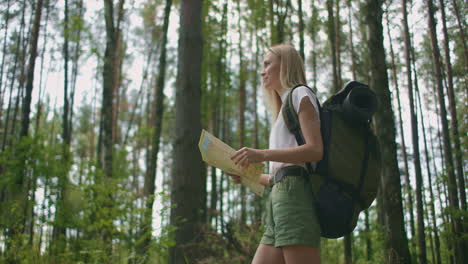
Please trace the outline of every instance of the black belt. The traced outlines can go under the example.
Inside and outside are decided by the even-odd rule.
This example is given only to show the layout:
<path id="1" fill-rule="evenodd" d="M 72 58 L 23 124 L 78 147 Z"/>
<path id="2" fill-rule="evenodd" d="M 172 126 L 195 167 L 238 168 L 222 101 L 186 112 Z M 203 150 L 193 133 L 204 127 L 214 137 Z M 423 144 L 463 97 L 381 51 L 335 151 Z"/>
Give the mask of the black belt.
<path id="1" fill-rule="evenodd" d="M 304 167 L 298 166 L 287 166 L 289 167 L 284 167 L 278 170 L 274 176 L 269 179 L 269 182 L 271 186 L 279 182 L 286 176 L 305 176 L 307 175 L 307 171 Z"/>

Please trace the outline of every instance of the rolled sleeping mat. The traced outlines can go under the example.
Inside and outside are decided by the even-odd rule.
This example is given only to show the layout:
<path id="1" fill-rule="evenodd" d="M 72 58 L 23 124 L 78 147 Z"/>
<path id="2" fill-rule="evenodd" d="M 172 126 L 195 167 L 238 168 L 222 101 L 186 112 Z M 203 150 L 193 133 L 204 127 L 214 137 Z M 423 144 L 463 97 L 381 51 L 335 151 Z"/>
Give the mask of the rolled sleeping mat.
<path id="1" fill-rule="evenodd" d="M 343 102 L 342 106 L 344 114 L 348 120 L 355 121 L 365 123 L 371 120 L 372 116 L 377 110 L 378 104 L 376 94 L 370 89 L 364 86 L 357 86 L 352 89 L 347 96 Z"/>

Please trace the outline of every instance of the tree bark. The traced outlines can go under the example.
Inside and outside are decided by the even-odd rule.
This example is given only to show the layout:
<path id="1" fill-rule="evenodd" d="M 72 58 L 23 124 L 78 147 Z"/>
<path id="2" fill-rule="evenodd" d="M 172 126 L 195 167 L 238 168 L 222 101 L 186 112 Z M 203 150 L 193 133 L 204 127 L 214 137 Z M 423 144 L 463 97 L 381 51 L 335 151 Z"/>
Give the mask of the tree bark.
<path id="1" fill-rule="evenodd" d="M 4 95 L 7 87 L 6 84 L 4 89 L 3 87 L 3 78 L 5 61 L 7 44 L 8 42 L 7 36 L 8 36 L 9 23 L 10 13 L 9 15 L 10 9 L 10 0 L 7 1 L 7 6 L 6 10 L 4 36 L 3 41 L 2 56 L 2 60 L 0 68 L 0 127 L 2 127 L 1 124 L 3 109 Z"/>
<path id="2" fill-rule="evenodd" d="M 340 37 L 341 31 L 340 12 L 339 13 L 340 7 L 340 2 L 341 1 L 337 0 L 336 4 L 337 8 L 336 33 L 337 31 L 337 58 L 339 82 L 339 87 L 343 86 L 341 75 L 341 53 L 340 49 L 341 35 Z M 343 242 L 344 244 L 344 248 L 345 264 L 352 264 L 352 247 L 353 233 L 344 236 Z M 350 12 L 348 12 L 349 17 L 350 39 L 351 54 L 353 79 L 356 80 L 355 64 L 354 55 L 354 51 L 352 39 L 352 35 L 351 16 Z M 347 2 L 349 10 L 351 4 L 349 0 Z"/>
<path id="3" fill-rule="evenodd" d="M 82 29 L 80 28 L 79 27 L 76 38 L 75 53 L 73 57 L 72 66 L 72 73 L 71 84 L 72 86 L 70 96 L 70 100 L 71 100 L 69 108 L 73 110 L 74 108 L 74 102 L 75 96 L 76 86 L 78 71 L 79 66 L 78 66 L 80 54 L 81 54 L 80 48 L 81 46 L 81 37 Z M 78 1 L 78 15 L 80 19 L 83 19 L 83 15 L 84 9 L 83 4 L 83 0 Z M 74 111 L 71 111 L 69 117 L 69 126 L 68 124 L 69 129 L 69 133 L 72 134 L 73 128 L 73 119 Z"/>
<path id="4" fill-rule="evenodd" d="M 17 140 L 21 138 L 21 123 L 23 120 L 20 121 L 20 133 L 16 132 L 17 118 L 18 112 L 25 109 L 20 107 L 20 103 L 24 105 L 25 100 L 25 83 L 28 77 L 26 72 L 28 66 L 26 62 L 27 56 L 28 44 L 31 44 L 32 33 L 31 32 L 34 28 L 33 23 L 35 12 L 32 12 L 30 19 L 30 26 L 26 25 L 25 15 L 27 8 L 27 1 L 23 1 L 22 8 L 22 14 L 20 26 L 19 40 L 17 48 L 17 56 L 14 57 L 19 58 L 19 63 L 18 67 L 20 67 L 19 78 L 14 75 L 11 85 L 13 88 L 16 78 L 18 81 L 18 90 L 16 99 L 12 118 L 11 139 L 9 143 L 11 146 L 13 143 L 13 139 L 17 139 Z"/>
<path id="5" fill-rule="evenodd" d="M 438 228 L 436 224 L 436 220 L 437 220 L 435 212 L 435 205 L 434 207 L 435 200 L 433 192 L 432 172 L 431 171 L 429 162 L 430 158 L 428 150 L 426 134 L 426 129 L 424 121 L 424 117 L 422 109 L 422 103 L 419 90 L 414 59 L 413 58 L 413 68 L 415 79 L 415 87 L 417 95 L 420 117 L 421 115 L 421 123 L 422 131 L 424 142 L 424 150 L 426 167 L 428 180 L 429 194 L 431 199 L 429 203 L 431 218 L 432 216 L 432 227 L 434 235 L 434 240 L 435 262 L 433 263 L 441 264 L 440 241 L 438 232 Z M 412 57 L 414 58 L 414 45 L 412 48 Z"/>
<path id="6" fill-rule="evenodd" d="M 365 229 L 366 237 L 365 235 L 366 253 L 366 259 L 369 263 L 371 261 L 372 257 L 372 246 L 370 236 L 370 232 L 369 213 L 369 209 L 366 209 L 365 212 Z"/>
<path id="7" fill-rule="evenodd" d="M 336 46 L 335 20 L 334 15 L 333 4 L 333 0 L 328 0 L 326 1 L 328 16 L 327 29 L 328 37 L 330 42 L 331 54 L 332 64 L 333 80 L 332 93 L 334 93 L 338 92 L 340 88 L 339 83 L 337 67 Z"/>
<path id="8" fill-rule="evenodd" d="M 149 260 L 150 250 L 150 246 L 152 235 L 152 221 L 155 190 L 155 184 L 157 169 L 157 159 L 158 155 L 163 121 L 164 109 L 164 91 L 166 68 L 166 54 L 167 36 L 172 0 L 166 0 L 166 3 L 164 11 L 164 20 L 162 28 L 161 53 L 159 59 L 159 66 L 155 91 L 156 100 L 153 114 L 155 123 L 153 125 L 154 133 L 151 144 L 151 155 L 144 184 L 144 194 L 146 198 L 144 218 L 140 227 L 142 235 L 140 236 L 141 244 L 137 246 L 141 254 L 145 256 L 144 261 L 146 264 Z"/>
<path id="9" fill-rule="evenodd" d="M 285 34 L 286 26 L 285 22 L 288 17 L 289 13 L 288 13 L 291 6 L 291 0 L 269 0 L 269 12 L 270 20 L 271 46 L 285 42 Z"/>
<path id="10" fill-rule="evenodd" d="M 356 55 L 354 47 L 353 35 L 352 18 L 352 11 L 351 0 L 347 0 L 348 14 L 349 35 L 349 43 L 351 62 L 351 68 L 353 79 L 356 80 L 357 78 L 357 70 L 356 59 Z"/>
<path id="11" fill-rule="evenodd" d="M 28 206 L 30 201 L 29 192 L 31 185 L 31 180 L 28 178 L 30 170 L 26 165 L 27 151 L 24 146 L 20 144 L 20 148 L 16 149 L 14 158 L 18 160 L 18 169 L 12 179 L 12 182 L 8 186 L 6 199 L 11 199 L 15 204 L 15 209 L 11 211 L 11 221 L 8 221 L 9 225 L 6 234 L 8 237 L 5 242 L 5 246 L 7 253 L 5 258 L 7 263 L 15 263 L 19 261 L 17 251 L 23 247 L 23 239 L 22 235 L 26 235 L 28 230 L 26 224 L 30 217 Z M 31 100 L 33 87 L 34 72 L 37 53 L 37 45 L 39 36 L 41 16 L 42 12 L 43 0 L 39 0 L 34 11 L 34 19 L 29 41 L 29 60 L 27 68 L 25 97 L 23 103 L 22 111 L 21 128 L 19 135 L 21 141 L 27 138 L 30 121 L 29 115 L 30 115 Z M 21 21 L 21 28 L 20 33 L 23 29 L 24 23 L 24 15 L 26 6 L 26 2 L 23 3 L 23 13 Z M 14 117 L 18 108 L 20 99 L 23 96 L 18 96 Z M 1 194 L 3 197 L 5 189 L 3 189 Z M 15 121 L 15 117 L 12 122 L 14 127 Z M 23 79 L 21 74 L 20 83 Z M 25 56 L 21 57 L 24 61 Z M 23 55 L 25 54 L 24 46 Z M 22 88 L 18 93 L 22 92 Z"/>
<path id="12" fill-rule="evenodd" d="M 227 45 L 226 40 L 228 17 L 228 4 L 227 1 L 223 4 L 220 28 L 221 27 L 220 37 L 217 41 L 218 51 L 218 56 L 216 59 L 216 68 L 214 72 L 216 76 L 216 83 L 214 89 L 214 100 L 213 105 L 214 109 L 212 118 L 213 124 L 213 130 L 214 134 L 223 137 L 223 113 L 224 109 L 223 102 L 223 98 L 225 98 L 226 86 L 226 66 L 225 62 Z M 214 167 L 213 166 L 211 175 L 212 179 L 211 186 L 210 222 L 215 220 L 215 230 L 220 226 L 219 221 L 222 216 L 221 212 L 222 210 L 222 187 L 224 174 L 222 173 L 218 176 Z M 220 178 L 218 182 L 218 177 Z"/>
<path id="13" fill-rule="evenodd" d="M 345 259 L 344 263 L 347 264 L 351 264 L 353 263 L 352 258 L 352 236 L 353 238 L 352 233 L 345 236 L 344 237 L 344 242 L 343 240 L 344 248 L 344 259 Z"/>
<path id="14" fill-rule="evenodd" d="M 376 135 L 380 141 L 382 160 L 387 161 L 382 164 L 382 174 L 380 194 L 382 198 L 383 203 L 381 207 L 385 229 L 385 251 L 386 259 L 391 263 L 411 263 L 406 234 L 404 228 L 400 177 L 397 160 L 397 156 L 395 140 L 395 123 L 393 115 L 388 80 L 383 41 L 382 13 L 381 1 L 377 0 L 367 0 L 364 9 L 365 13 L 365 17 L 369 31 L 368 40 L 370 71 L 371 74 L 370 87 L 375 90 L 381 107 L 374 117 Z"/>
<path id="15" fill-rule="evenodd" d="M 201 226 L 206 218 L 206 176 L 200 154 L 196 147 L 201 129 L 201 113 L 200 109 L 201 97 L 201 77 L 203 42 L 202 33 L 202 0 L 181 0 L 180 24 L 178 54 L 178 66 L 176 98 L 175 129 L 175 138 L 173 152 L 172 184 L 171 197 L 171 225 L 176 226 L 175 237 L 176 245 L 169 250 L 169 263 L 173 264 L 186 263 L 186 259 L 190 263 L 195 263 L 202 253 L 197 249 L 198 243 L 202 238 Z"/>
<path id="16" fill-rule="evenodd" d="M 241 23 L 241 14 L 240 1 L 237 2 L 237 7 L 239 15 L 238 23 L 239 37 L 238 47 L 239 49 L 239 99 L 238 103 L 239 125 L 239 144 L 241 148 L 245 146 L 245 116 L 246 94 L 246 72 L 242 45 L 243 37 Z M 246 189 L 244 185 L 240 185 L 241 199 L 241 212 L 240 221 L 242 224 L 246 224 L 247 214 L 246 204 L 247 200 Z"/>
<path id="17" fill-rule="evenodd" d="M 466 193 L 465 182 L 464 177 L 462 152 L 460 144 L 460 136 L 458 130 L 458 120 L 455 97 L 453 81 L 452 66 L 450 56 L 450 52 L 449 39 L 446 21 L 444 0 L 439 0 L 440 6 L 441 15 L 441 19 L 443 27 L 443 33 L 444 39 L 443 43 L 445 54 L 445 60 L 447 84 L 447 89 L 450 117 L 451 115 L 450 124 L 451 134 L 453 137 L 455 160 L 455 168 L 457 177 L 458 185 L 458 191 L 460 195 L 461 209 L 465 211 L 467 210 Z"/>
<path id="18" fill-rule="evenodd" d="M 422 177 L 420 157 L 419 143 L 418 122 L 416 113 L 416 109 L 414 101 L 411 71 L 411 43 L 407 18 L 407 7 L 406 0 L 402 0 L 402 7 L 404 32 L 405 52 L 405 61 L 407 70 L 406 74 L 407 78 L 408 93 L 409 101 L 411 124 L 412 137 L 413 155 L 413 159 L 415 168 L 416 188 L 417 223 L 418 239 L 418 263 L 424 264 L 427 263 L 427 258 L 425 237 L 424 228 L 424 219 L 422 191 L 423 182 Z"/>
<path id="19" fill-rule="evenodd" d="M 341 30 L 340 9 L 340 0 L 335 0 L 336 6 L 335 28 L 336 40 L 336 49 L 335 47 L 336 53 L 336 61 L 337 71 L 338 89 L 342 89 L 340 88 L 343 87 L 342 77 L 342 73 L 341 52 Z"/>
<path id="20" fill-rule="evenodd" d="M 2 151 L 4 151 L 7 145 L 7 141 L 8 137 L 12 135 L 9 130 L 10 123 L 10 119 L 14 119 L 11 121 L 14 125 L 16 118 L 10 118 L 10 113 L 13 106 L 13 91 L 14 85 L 16 78 L 15 79 L 18 64 L 21 56 L 18 56 L 20 53 L 22 38 L 22 32 L 24 29 L 24 14 L 26 9 L 24 4 L 20 26 L 20 30 L 17 37 L 16 50 L 17 57 L 16 55 L 11 72 L 13 77 L 10 81 L 10 88 L 9 97 L 5 121 L 3 137 L 2 142 Z M 16 114 L 12 116 L 16 117 Z M 19 90 L 18 93 L 19 96 Z"/>
<path id="21" fill-rule="evenodd" d="M 408 208 L 410 219 L 410 227 L 411 237 L 414 238 L 415 236 L 415 229 L 413 203 L 413 199 L 412 190 L 409 178 L 409 170 L 407 153 L 406 148 L 406 142 L 404 134 L 402 112 L 400 96 L 399 80 L 398 80 L 395 60 L 395 56 L 392 42 L 393 43 L 390 31 L 390 22 L 388 16 L 388 11 L 386 12 L 387 20 L 387 33 L 389 38 L 389 42 L 391 58 L 392 77 L 395 87 L 396 95 L 398 110 L 399 124 L 399 128 L 401 139 L 401 145 L 402 153 L 404 164 L 404 171 L 406 190 L 408 194 Z M 414 239 L 411 239 L 410 243 L 411 245 L 411 249 L 414 250 Z"/>
<path id="22" fill-rule="evenodd" d="M 112 0 L 104 0 L 105 15 L 106 44 L 105 53 L 103 58 L 104 62 L 102 75 L 103 81 L 102 108 L 101 113 L 100 132 L 100 136 L 98 148 L 98 167 L 103 170 L 104 181 L 110 181 L 114 176 L 113 166 L 114 158 L 114 125 L 115 97 L 117 68 L 119 65 L 117 53 L 120 39 L 119 34 L 119 21 L 115 26 L 114 17 L 114 8 Z M 112 216 L 110 212 L 114 206 L 112 195 L 109 193 L 98 195 L 103 195 L 103 199 L 102 203 L 108 213 L 103 217 L 109 222 L 101 231 L 101 236 L 105 244 L 106 252 L 109 256 L 112 254 L 112 237 L 113 229 Z M 123 0 L 119 0 L 119 7 L 123 7 Z M 101 179 L 97 179 L 97 183 L 105 184 Z"/>
<path id="23" fill-rule="evenodd" d="M 316 40 L 316 36 L 318 31 L 317 29 L 318 27 L 315 22 L 317 20 L 318 16 L 318 10 L 316 6 L 315 5 L 315 0 L 312 0 L 311 6 L 312 12 L 312 16 L 311 18 L 312 22 L 310 28 L 311 45 L 312 51 L 312 76 L 313 82 L 312 87 L 316 92 L 317 90 L 317 61 Z"/>
<path id="24" fill-rule="evenodd" d="M 444 181 L 436 181 L 435 187 L 436 185 L 438 195 L 437 195 L 440 207 L 443 208 L 447 208 L 448 206 L 447 195 Z M 440 166 L 437 165 L 435 158 L 432 158 L 432 165 L 435 175 L 439 175 L 442 173 L 439 172 Z M 442 218 L 444 226 L 452 228 L 450 221 L 447 214 L 443 213 Z M 445 235 L 445 244 L 449 252 L 453 252 L 452 243 L 447 235 Z M 431 138 L 430 136 L 431 152 L 432 157 L 435 157 L 436 157 L 435 144 L 432 136 Z M 440 137 L 438 137 L 439 141 L 439 149 L 441 160 L 444 165 L 444 158 L 443 149 Z M 447 256 L 450 264 L 454 264 L 454 258 L 453 253 Z M 440 131 L 440 122 L 437 118 L 437 131 Z M 439 115 L 438 110 L 437 103 L 435 106 L 437 116 Z M 441 183 L 444 184 L 444 190 L 441 189 Z M 435 96 L 434 100 L 437 101 L 437 96 Z"/>
<path id="25" fill-rule="evenodd" d="M 40 134 L 39 133 L 39 129 L 43 111 L 44 105 L 42 102 L 43 90 L 44 92 L 43 85 L 43 81 L 44 61 L 45 63 L 44 58 L 46 51 L 48 36 L 48 30 L 47 32 L 50 10 L 50 2 L 48 1 L 45 6 L 46 10 L 45 22 L 43 27 L 44 27 L 42 52 L 41 53 L 41 59 L 38 90 L 39 88 L 38 95 L 38 104 L 37 108 L 38 108 L 36 116 L 37 116 L 34 130 L 36 135 Z"/>
<path id="26" fill-rule="evenodd" d="M 112 178 L 112 137 L 113 139 L 112 130 L 112 122 L 114 103 L 113 87 L 114 79 L 114 68 L 113 64 L 115 60 L 116 52 L 116 45 L 114 21 L 114 15 L 113 0 L 104 0 L 106 32 L 106 47 L 104 56 L 103 77 L 103 85 L 102 104 L 99 141 L 98 144 L 98 163 L 105 173 L 107 177 Z"/>
<path id="27" fill-rule="evenodd" d="M 34 74 L 35 64 L 37 53 L 37 45 L 39 36 L 40 26 L 41 17 L 43 4 L 43 0 L 38 0 L 36 8 L 34 17 L 34 21 L 31 38 L 30 47 L 30 54 L 27 73 L 26 93 L 23 105 L 22 114 L 22 118 L 20 136 L 23 137 L 27 136 L 30 122 L 30 117 L 32 93 L 33 88 Z"/>
<path id="28" fill-rule="evenodd" d="M 304 23 L 302 5 L 302 0 L 298 0 L 298 7 L 299 25 L 299 36 L 300 40 L 299 41 L 299 52 L 304 62 L 305 62 L 304 43 Z"/>
<path id="29" fill-rule="evenodd" d="M 271 46 L 275 45 L 279 43 L 278 38 L 278 32 L 276 32 L 275 23 L 275 16 L 273 0 L 269 0 L 268 9 L 268 14 L 270 25 L 270 44 Z"/>
<path id="30" fill-rule="evenodd" d="M 68 175 L 69 169 L 68 165 L 70 158 L 70 154 L 69 152 L 71 137 L 69 129 L 69 113 L 71 112 L 69 106 L 69 74 L 68 70 L 69 60 L 69 36 L 70 34 L 68 25 L 69 21 L 69 15 L 68 0 L 65 0 L 64 11 L 64 20 L 63 24 L 64 40 L 63 52 L 64 66 L 64 102 L 62 118 L 62 134 L 63 144 L 62 148 L 63 156 L 62 155 L 64 167 L 63 172 L 58 179 L 58 195 L 56 205 L 56 211 L 53 229 L 53 239 L 52 243 L 54 248 L 54 255 L 58 255 L 62 253 L 66 247 L 66 218 L 64 212 L 66 209 L 63 202 L 68 183 Z"/>
<path id="31" fill-rule="evenodd" d="M 436 76 L 436 85 L 442 129 L 442 136 L 446 171 L 447 169 L 448 182 L 449 204 L 453 209 L 458 211 L 460 209 L 457 188 L 457 184 L 454 170 L 452 154 L 452 149 L 450 141 L 450 136 L 448 126 L 446 109 L 445 104 L 440 61 L 440 54 L 437 39 L 437 35 L 434 16 L 434 8 L 432 0 L 427 0 L 428 16 L 428 26 L 430 31 L 433 65 Z M 462 227 L 460 219 L 452 214 L 451 213 L 452 226 L 452 230 L 455 241 L 455 258 L 457 263 L 463 263 L 465 259 L 465 252 L 463 242 L 461 238 L 462 231 Z"/>

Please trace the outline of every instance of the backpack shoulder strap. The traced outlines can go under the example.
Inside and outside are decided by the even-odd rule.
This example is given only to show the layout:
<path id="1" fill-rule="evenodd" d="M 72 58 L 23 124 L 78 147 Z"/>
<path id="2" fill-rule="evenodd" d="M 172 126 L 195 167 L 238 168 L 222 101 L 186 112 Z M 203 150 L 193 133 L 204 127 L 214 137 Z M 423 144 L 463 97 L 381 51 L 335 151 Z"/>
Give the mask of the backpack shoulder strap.
<path id="1" fill-rule="evenodd" d="M 294 108 L 292 100 L 292 95 L 294 90 L 299 87 L 304 86 L 311 90 L 313 92 L 311 88 L 305 85 L 300 84 L 291 89 L 287 96 L 286 100 L 282 109 L 283 118 L 288 129 L 295 137 L 297 142 L 299 146 L 305 144 L 305 140 L 302 133 L 298 116 Z M 322 109 L 319 102 L 316 96 L 316 100 L 319 110 L 319 116 L 321 115 Z M 306 163 L 307 169 L 311 172 L 313 171 L 310 163 Z"/>
<path id="2" fill-rule="evenodd" d="M 315 94 L 310 87 L 300 84 L 291 89 L 287 96 L 286 100 L 282 109 L 282 114 L 286 125 L 291 133 L 296 134 L 296 131 L 297 132 L 301 133 L 300 124 L 297 113 L 294 109 L 293 103 L 292 100 L 293 100 L 292 96 L 295 89 L 302 86 L 306 87 L 312 91 Z M 319 116 L 321 115 L 322 109 L 317 97 L 316 98 L 316 102 L 318 106 L 319 110 Z M 299 146 L 304 144 L 303 139 L 298 141 Z M 300 141 L 302 141 L 302 144 L 299 144 Z M 302 139 L 302 134 L 301 137 Z"/>
<path id="3" fill-rule="evenodd" d="M 289 91 L 286 100 L 282 109 L 282 114 L 286 125 L 289 131 L 295 135 L 296 137 L 297 132 L 301 133 L 300 126 L 300 125 L 297 113 L 295 112 L 292 100 L 292 95 L 294 90 L 303 85 L 297 85 Z M 302 136 L 301 134 L 299 140 L 298 138 L 298 144 L 300 145 L 304 144 L 303 141 Z M 302 144 L 299 143 L 302 141 Z"/>

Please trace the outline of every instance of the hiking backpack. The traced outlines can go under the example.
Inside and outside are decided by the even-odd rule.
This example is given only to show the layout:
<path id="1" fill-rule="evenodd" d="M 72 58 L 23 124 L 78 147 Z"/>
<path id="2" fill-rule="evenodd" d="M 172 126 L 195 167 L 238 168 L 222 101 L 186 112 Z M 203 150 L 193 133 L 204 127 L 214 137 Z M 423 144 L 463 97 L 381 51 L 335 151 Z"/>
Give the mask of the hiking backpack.
<path id="1" fill-rule="evenodd" d="M 315 204 L 321 229 L 321 236 L 327 238 L 336 238 L 341 237 L 353 231 L 357 223 L 359 213 L 369 207 L 375 199 L 380 178 L 380 172 L 381 164 L 379 147 L 377 139 L 370 127 L 372 116 L 377 109 L 377 99 L 375 94 L 367 85 L 351 80 L 342 90 L 331 96 L 321 107 L 317 98 L 319 111 L 323 146 L 323 159 L 317 163 L 316 168 L 312 168 L 311 163 L 306 163 L 310 178 L 312 188 L 315 198 Z M 304 86 L 311 89 L 304 85 L 298 85 L 290 91 L 282 111 L 285 122 L 290 132 L 294 134 L 299 146 L 305 143 L 300 127 L 299 120 L 292 103 L 292 93 L 297 87 Z"/>

